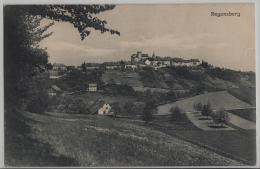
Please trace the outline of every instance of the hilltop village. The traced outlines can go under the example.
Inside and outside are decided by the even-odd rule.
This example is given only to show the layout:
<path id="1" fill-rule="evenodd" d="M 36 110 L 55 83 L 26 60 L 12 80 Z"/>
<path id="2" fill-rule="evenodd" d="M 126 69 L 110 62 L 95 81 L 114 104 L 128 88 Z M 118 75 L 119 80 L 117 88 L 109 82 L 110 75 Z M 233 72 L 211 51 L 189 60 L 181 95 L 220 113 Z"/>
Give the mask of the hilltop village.
<path id="1" fill-rule="evenodd" d="M 63 64 L 54 63 L 53 66 L 52 70 L 57 71 L 55 72 L 51 72 L 54 74 L 58 71 L 62 72 L 63 71 L 74 69 L 82 70 L 84 69 L 89 70 L 93 70 L 103 68 L 108 69 L 106 70 L 127 69 L 134 70 L 147 67 L 154 68 L 152 69 L 157 70 L 161 68 L 175 66 L 181 66 L 194 67 L 199 65 L 202 63 L 197 59 L 191 59 L 187 60 L 183 59 L 180 57 L 175 57 L 173 58 L 168 56 L 166 57 L 156 56 L 154 52 L 151 56 L 145 53 L 140 52 L 142 51 L 137 51 L 137 53 L 131 55 L 130 57 L 130 61 L 105 62 L 103 63 L 85 63 L 84 61 L 83 65 L 77 66 L 78 67 L 72 66 L 67 66 Z"/>

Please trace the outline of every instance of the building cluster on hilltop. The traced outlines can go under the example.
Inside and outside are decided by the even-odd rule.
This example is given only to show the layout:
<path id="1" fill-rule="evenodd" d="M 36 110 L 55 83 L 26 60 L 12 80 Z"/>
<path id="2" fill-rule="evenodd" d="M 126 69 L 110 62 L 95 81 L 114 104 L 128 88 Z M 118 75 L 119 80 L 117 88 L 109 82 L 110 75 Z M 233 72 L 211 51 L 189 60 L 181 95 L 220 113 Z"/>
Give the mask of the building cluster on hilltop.
<path id="1" fill-rule="evenodd" d="M 160 68 L 174 66 L 186 66 L 190 67 L 192 66 L 196 66 L 200 65 L 200 61 L 197 59 L 191 59 L 187 60 L 180 58 L 164 57 L 156 56 L 153 52 L 152 56 L 150 56 L 147 54 L 145 54 L 140 51 L 139 50 L 136 54 L 132 54 L 131 57 L 131 65 L 137 65 L 140 67 L 145 67 L 149 66 L 155 69 L 156 70 Z"/>
<path id="2" fill-rule="evenodd" d="M 151 57 L 147 54 L 140 51 L 137 51 L 137 53 L 131 55 L 130 59 L 132 60 L 128 61 L 107 62 L 105 62 L 101 64 L 99 63 L 83 63 L 83 67 L 82 65 L 76 67 L 72 66 L 67 66 L 63 64 L 53 64 L 52 73 L 54 76 L 52 77 L 56 77 L 59 71 L 60 72 L 70 71 L 73 69 L 77 69 L 81 71 L 88 70 L 94 70 L 102 68 L 107 70 L 126 69 L 136 70 L 140 68 L 146 67 L 150 67 L 156 70 L 160 69 L 160 68 L 176 66 L 181 66 L 194 67 L 199 65 L 202 63 L 197 59 L 190 59 L 186 60 L 179 57 L 173 57 L 175 58 L 170 57 L 166 57 L 156 56 L 154 52 L 153 53 Z M 84 70 L 83 68 L 84 65 Z"/>

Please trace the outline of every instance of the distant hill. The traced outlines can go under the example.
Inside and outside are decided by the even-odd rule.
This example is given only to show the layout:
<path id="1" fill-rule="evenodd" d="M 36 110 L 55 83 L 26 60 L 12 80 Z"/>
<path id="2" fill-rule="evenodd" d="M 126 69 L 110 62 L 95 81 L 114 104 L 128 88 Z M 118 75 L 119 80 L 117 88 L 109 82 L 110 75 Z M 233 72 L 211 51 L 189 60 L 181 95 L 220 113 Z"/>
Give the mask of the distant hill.
<path id="1" fill-rule="evenodd" d="M 102 79 L 104 83 L 126 84 L 141 91 L 143 87 L 143 91 L 150 88 L 154 88 L 172 90 L 189 90 L 194 92 L 192 93 L 200 94 L 206 91 L 217 91 L 235 89 L 240 90 L 241 85 L 246 90 L 252 90 L 255 86 L 255 73 L 251 72 L 244 72 L 236 71 L 228 69 L 224 69 L 216 67 L 206 67 L 199 66 L 195 67 L 173 67 L 163 68 L 159 70 L 154 70 L 151 68 L 145 68 L 138 70 L 134 72 L 130 71 L 112 70 L 105 71 L 102 75 Z"/>

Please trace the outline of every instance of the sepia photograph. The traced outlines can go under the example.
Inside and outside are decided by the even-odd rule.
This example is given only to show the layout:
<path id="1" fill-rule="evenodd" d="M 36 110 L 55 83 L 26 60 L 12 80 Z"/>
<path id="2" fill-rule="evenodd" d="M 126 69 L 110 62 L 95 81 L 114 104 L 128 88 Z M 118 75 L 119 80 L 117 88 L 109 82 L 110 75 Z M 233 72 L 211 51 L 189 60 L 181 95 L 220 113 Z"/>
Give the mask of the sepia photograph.
<path id="1" fill-rule="evenodd" d="M 256 28 L 255 3 L 196 3 L 153 4 L 3 4 L 3 38 L 4 142 L 4 167 L 177 167 L 222 166 L 253 167 L 257 165 L 256 88 Z"/>

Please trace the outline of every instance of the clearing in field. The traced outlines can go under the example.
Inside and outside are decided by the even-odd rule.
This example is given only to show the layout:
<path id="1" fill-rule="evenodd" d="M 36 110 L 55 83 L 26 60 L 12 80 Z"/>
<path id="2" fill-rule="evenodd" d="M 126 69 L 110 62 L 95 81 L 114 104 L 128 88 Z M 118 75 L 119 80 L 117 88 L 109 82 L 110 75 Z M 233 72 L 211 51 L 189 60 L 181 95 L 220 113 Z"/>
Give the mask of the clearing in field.
<path id="1" fill-rule="evenodd" d="M 225 109 L 244 108 L 252 107 L 252 105 L 238 99 L 230 94 L 226 91 L 219 91 L 217 92 L 211 92 L 199 95 L 181 100 L 177 101 L 173 103 L 166 104 L 159 106 L 158 107 L 158 114 L 162 114 L 160 115 L 166 114 L 170 114 L 170 109 L 177 106 L 181 109 L 186 112 L 193 112 L 195 111 L 193 106 L 198 103 L 207 104 L 209 100 L 212 108 L 216 110 L 221 108 Z"/>

